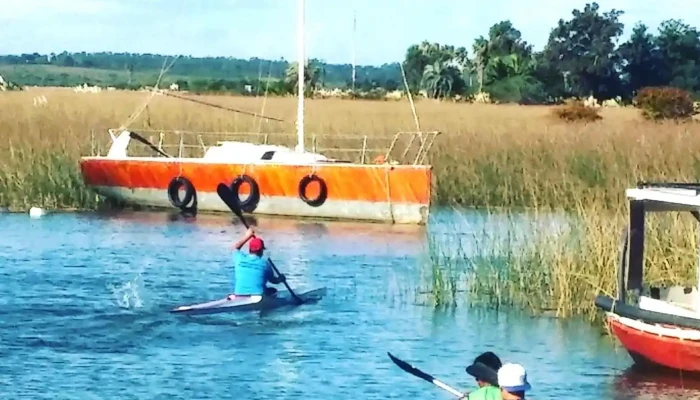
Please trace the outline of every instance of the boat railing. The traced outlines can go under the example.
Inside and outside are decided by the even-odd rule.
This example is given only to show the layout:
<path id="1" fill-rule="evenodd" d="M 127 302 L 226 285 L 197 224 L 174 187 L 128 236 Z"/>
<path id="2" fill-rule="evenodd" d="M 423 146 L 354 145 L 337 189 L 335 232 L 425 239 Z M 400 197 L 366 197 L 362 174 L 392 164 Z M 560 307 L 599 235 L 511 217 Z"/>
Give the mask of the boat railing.
<path id="1" fill-rule="evenodd" d="M 307 133 L 305 146 L 308 151 L 324 154 L 329 158 L 363 164 L 389 163 L 396 164 L 421 165 L 426 161 L 426 157 L 432 146 L 438 132 L 399 132 L 391 136 L 383 135 L 351 134 L 319 134 Z M 170 130 L 132 129 L 161 151 L 174 157 L 183 158 L 202 157 L 209 148 L 225 141 L 240 141 L 248 143 L 278 145 L 294 148 L 297 143 L 296 133 L 276 132 L 209 132 Z M 103 133 L 107 138 L 116 137 L 120 132 L 116 130 L 100 131 L 92 131 L 92 156 L 99 156 L 107 153 L 112 139 L 105 140 L 98 134 Z M 129 156 L 144 157 L 157 155 L 148 145 L 131 139 L 128 149 Z"/>
<path id="2" fill-rule="evenodd" d="M 399 132 L 395 134 L 390 146 L 385 156 L 386 159 L 393 158 L 404 164 L 419 165 L 424 165 L 427 155 L 432 147 L 436 138 L 441 133 L 438 131 L 429 131 L 427 132 Z M 392 153 L 400 139 L 404 138 L 408 138 L 408 143 L 404 145 L 404 151 L 397 157 L 393 157 Z"/>

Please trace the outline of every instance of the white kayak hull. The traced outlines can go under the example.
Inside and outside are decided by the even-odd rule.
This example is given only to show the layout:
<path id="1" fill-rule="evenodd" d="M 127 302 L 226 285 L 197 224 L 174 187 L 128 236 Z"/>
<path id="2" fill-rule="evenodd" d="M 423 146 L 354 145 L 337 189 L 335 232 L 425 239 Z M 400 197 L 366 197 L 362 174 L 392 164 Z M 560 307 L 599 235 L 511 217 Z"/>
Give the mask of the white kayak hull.
<path id="1" fill-rule="evenodd" d="M 292 306 L 297 305 L 297 300 L 287 291 L 285 290 L 269 296 L 261 296 L 239 297 L 229 300 L 225 298 L 187 306 L 181 306 L 171 310 L 171 313 L 194 315 L 211 314 L 233 312 L 267 311 L 286 306 Z M 324 287 L 302 293 L 295 293 L 303 302 L 303 304 L 311 304 L 317 302 L 325 296 L 327 288 Z"/>

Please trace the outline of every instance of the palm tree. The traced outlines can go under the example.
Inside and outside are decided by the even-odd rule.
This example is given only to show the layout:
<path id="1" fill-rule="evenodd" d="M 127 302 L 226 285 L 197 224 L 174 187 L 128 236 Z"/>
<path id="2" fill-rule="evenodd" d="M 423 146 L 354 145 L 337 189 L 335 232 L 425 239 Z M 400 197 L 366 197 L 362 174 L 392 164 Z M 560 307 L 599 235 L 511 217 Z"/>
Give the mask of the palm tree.
<path id="1" fill-rule="evenodd" d="M 488 60 L 488 50 L 489 44 L 487 40 L 480 36 L 474 43 L 473 48 L 475 55 L 475 59 L 474 68 L 476 69 L 479 87 L 479 92 L 483 92 L 484 79 L 484 75 L 486 67 Z"/>
<path id="2" fill-rule="evenodd" d="M 422 85 L 428 92 L 431 98 L 438 99 L 450 96 L 455 82 L 455 68 L 450 66 L 446 66 L 445 63 L 436 62 L 426 66 L 423 74 Z"/>
<path id="3" fill-rule="evenodd" d="M 487 67 L 487 75 L 490 81 L 499 81 L 511 77 L 524 76 L 529 75 L 534 72 L 535 64 L 533 58 L 523 57 L 517 54 L 509 54 L 509 55 L 494 57 L 489 60 Z"/>
<path id="4" fill-rule="evenodd" d="M 322 69 L 315 64 L 312 64 L 307 61 L 305 65 L 304 78 L 305 96 L 308 96 L 316 90 L 318 85 Z M 292 88 L 293 93 L 298 93 L 298 63 L 293 61 L 286 70 L 284 80 L 287 87 Z"/>

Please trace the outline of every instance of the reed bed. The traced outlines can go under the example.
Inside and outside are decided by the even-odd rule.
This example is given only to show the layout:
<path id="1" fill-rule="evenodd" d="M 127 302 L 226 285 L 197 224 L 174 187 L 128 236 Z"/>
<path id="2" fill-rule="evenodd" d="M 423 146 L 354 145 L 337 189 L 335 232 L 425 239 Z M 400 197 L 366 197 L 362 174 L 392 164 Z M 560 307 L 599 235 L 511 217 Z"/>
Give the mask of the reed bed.
<path id="1" fill-rule="evenodd" d="M 497 214 L 484 212 L 489 222 L 479 224 L 482 228 L 474 230 L 466 229 L 474 215 L 458 217 L 453 232 L 469 232 L 461 242 L 472 245 L 461 245 L 433 239 L 428 247 L 429 262 L 424 265 L 423 290 L 435 306 L 465 304 L 491 308 L 514 307 L 538 315 L 544 314 L 559 317 L 583 316 L 593 321 L 600 316 L 594 305 L 595 296 L 602 293 L 615 297 L 617 293 L 617 270 L 620 260 L 620 247 L 627 222 L 626 210 L 610 211 L 594 203 L 573 213 L 553 215 L 544 215 L 531 211 L 523 213 L 508 212 Z M 697 282 L 697 222 L 688 212 L 658 214 L 647 217 L 645 252 L 645 283 L 652 285 L 681 285 L 695 286 Z"/>
<path id="2" fill-rule="evenodd" d="M 603 109 L 601 121 L 587 124 L 566 123 L 553 118 L 550 107 L 445 103 L 423 100 L 416 103 L 422 131 L 437 130 L 441 132 L 427 160 L 433 165 L 436 182 L 433 198 L 436 204 L 457 204 L 486 207 L 574 208 L 584 199 L 614 208 L 622 199 L 623 189 L 639 180 L 672 179 L 692 179 L 700 170 L 700 124 L 654 123 L 643 121 L 637 110 L 627 108 Z M 23 208 L 28 201 L 48 206 L 81 208 L 95 206 L 94 198 L 78 189 L 77 162 L 79 155 L 89 155 L 96 145 L 91 141 L 95 133 L 105 139 L 107 128 L 120 127 L 152 94 L 145 92 L 74 93 L 70 90 L 41 88 L 22 92 L 0 93 L 0 131 L 7 146 L 0 148 L 3 196 L 0 205 Z M 287 133 L 293 140 L 296 98 L 264 98 L 221 96 L 197 96 L 202 100 L 250 112 L 261 113 L 288 121 L 277 122 L 205 106 L 170 97 L 156 96 L 129 126 L 136 129 L 151 128 L 156 129 Z M 309 134 L 370 136 L 386 146 L 393 133 L 417 130 L 407 101 L 361 101 L 329 99 L 307 101 L 306 130 Z M 43 94 L 47 104 L 35 106 L 33 99 Z M 104 150 L 107 143 L 104 139 L 100 144 Z M 73 183 L 64 188 L 66 179 Z"/>

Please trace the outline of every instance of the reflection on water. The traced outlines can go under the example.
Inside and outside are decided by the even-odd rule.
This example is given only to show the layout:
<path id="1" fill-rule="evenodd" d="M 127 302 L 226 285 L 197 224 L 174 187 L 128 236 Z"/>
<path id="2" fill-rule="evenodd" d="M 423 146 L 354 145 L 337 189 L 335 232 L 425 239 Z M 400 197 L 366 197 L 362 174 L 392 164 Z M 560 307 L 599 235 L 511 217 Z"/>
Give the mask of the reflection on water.
<path id="1" fill-rule="evenodd" d="M 693 397 L 700 389 L 685 382 L 679 387 L 665 381 L 643 381 L 624 372 L 632 363 L 618 344 L 600 335 L 600 330 L 584 322 L 529 317 L 515 313 L 462 308 L 438 310 L 417 306 L 411 289 L 428 246 L 428 233 L 447 246 L 480 247 L 473 241 L 480 231 L 498 238 L 518 226 L 554 232 L 561 227 L 562 216 L 499 216 L 470 211 L 462 213 L 436 212 L 429 227 L 340 222 L 320 222 L 257 218 L 258 231 L 265 239 L 272 257 L 295 289 L 303 290 L 325 286 L 329 293 L 319 304 L 260 316 L 255 314 L 185 317 L 167 313 L 174 306 L 216 298 L 228 291 L 231 272 L 230 249 L 245 229 L 228 215 L 198 215 L 196 219 L 171 218 L 165 213 L 125 213 L 109 216 L 56 214 L 34 221 L 23 215 L 0 215 L 3 231 L 0 247 L 0 349 L 0 383 L 7 398 L 196 398 L 201 399 L 242 398 L 361 398 L 366 399 L 447 398 L 448 394 L 396 368 L 386 355 L 388 350 L 458 388 L 474 389 L 474 382 L 463 370 L 477 354 L 491 349 L 505 361 L 518 361 L 528 368 L 533 398 L 626 399 Z"/>
<path id="2" fill-rule="evenodd" d="M 653 371 L 641 370 L 635 366 L 631 366 L 614 379 L 613 393 L 616 400 L 635 400 L 658 399 L 664 400 L 677 399 L 700 399 L 700 377 L 696 375 L 694 376 L 688 376 L 682 372 L 678 372 L 657 370 Z"/>
<path id="3" fill-rule="evenodd" d="M 509 252 L 531 242 L 534 235 L 558 236 L 572 228 L 572 217 L 562 213 L 538 213 L 534 215 L 523 213 L 493 213 L 477 210 L 443 210 L 432 214 L 429 229 L 432 244 L 442 257 L 460 257 L 466 255 L 477 255 L 487 253 Z"/>

